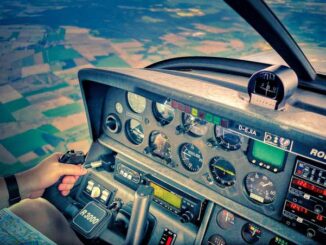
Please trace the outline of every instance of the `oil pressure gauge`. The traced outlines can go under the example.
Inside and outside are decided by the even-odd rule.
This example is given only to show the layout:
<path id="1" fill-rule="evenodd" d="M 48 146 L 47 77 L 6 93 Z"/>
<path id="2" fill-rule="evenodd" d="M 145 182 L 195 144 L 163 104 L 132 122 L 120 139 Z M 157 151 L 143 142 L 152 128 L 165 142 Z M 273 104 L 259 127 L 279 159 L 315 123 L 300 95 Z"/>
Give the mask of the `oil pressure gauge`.
<path id="1" fill-rule="evenodd" d="M 250 77 L 248 85 L 248 91 L 250 98 L 250 103 L 267 108 L 272 109 L 282 109 L 285 105 L 287 99 L 291 97 L 295 90 L 298 84 L 298 78 L 293 70 L 285 66 L 274 65 L 267 68 L 259 71 L 255 73 Z"/>

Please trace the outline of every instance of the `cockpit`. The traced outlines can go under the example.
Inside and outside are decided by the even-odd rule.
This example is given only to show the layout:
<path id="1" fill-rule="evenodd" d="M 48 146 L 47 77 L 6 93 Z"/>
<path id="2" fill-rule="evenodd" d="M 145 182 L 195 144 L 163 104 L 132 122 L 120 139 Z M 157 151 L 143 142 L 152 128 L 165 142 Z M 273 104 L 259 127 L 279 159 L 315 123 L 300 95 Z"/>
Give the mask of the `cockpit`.
<path id="1" fill-rule="evenodd" d="M 177 57 L 156 62 L 143 68 L 86 68 L 79 70 L 78 77 L 92 144 L 87 154 L 77 151 L 68 151 L 63 162 L 74 163 L 74 158 L 82 158 L 88 174 L 79 179 L 68 197 L 61 197 L 55 186 L 48 189 L 43 196 L 62 212 L 83 242 L 93 244 L 160 244 L 164 245 L 193 244 L 322 244 L 326 237 L 326 136 L 325 132 L 326 118 L 326 77 L 314 68 L 291 36 L 265 1 L 241 1 L 225 0 L 227 4 L 253 27 L 269 44 L 282 61 L 262 62 L 258 56 L 242 60 L 231 58 L 199 56 Z"/>

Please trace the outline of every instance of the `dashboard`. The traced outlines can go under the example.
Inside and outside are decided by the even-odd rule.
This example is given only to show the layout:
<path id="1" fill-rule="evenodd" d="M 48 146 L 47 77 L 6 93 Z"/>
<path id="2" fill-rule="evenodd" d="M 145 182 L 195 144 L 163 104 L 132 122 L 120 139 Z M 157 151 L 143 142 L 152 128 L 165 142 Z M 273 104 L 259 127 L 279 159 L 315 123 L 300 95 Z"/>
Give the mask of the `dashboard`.
<path id="1" fill-rule="evenodd" d="M 93 200 L 107 207 L 118 199 L 131 204 L 133 195 L 140 185 L 151 186 L 154 190 L 146 239 L 147 244 L 235 244 L 239 243 L 276 244 L 303 244 L 322 243 L 326 234 L 326 212 L 325 208 L 326 188 L 326 178 L 325 135 L 326 115 L 321 106 L 326 103 L 326 97 L 315 94 L 318 103 L 303 108 L 296 106 L 306 96 L 313 96 L 297 89 L 291 89 L 289 83 L 293 83 L 292 69 L 282 67 L 279 78 L 290 77 L 290 81 L 270 83 L 271 76 L 264 75 L 260 76 L 253 72 L 263 68 L 254 66 L 246 72 L 250 75 L 217 71 L 207 71 L 191 69 L 168 69 L 161 64 L 150 69 L 118 69 L 106 70 L 86 69 L 79 72 L 79 76 L 93 142 L 85 163 L 114 159 L 113 169 L 94 168 L 83 180 L 79 187 L 76 199 L 85 204 Z M 280 72 L 280 68 L 270 68 L 266 66 L 264 71 Z M 110 238 L 113 245 L 112 235 L 102 235 L 101 239 L 105 241 Z M 254 76 L 256 84 L 250 94 L 251 80 Z M 115 230 L 121 236 L 121 227 Z"/>

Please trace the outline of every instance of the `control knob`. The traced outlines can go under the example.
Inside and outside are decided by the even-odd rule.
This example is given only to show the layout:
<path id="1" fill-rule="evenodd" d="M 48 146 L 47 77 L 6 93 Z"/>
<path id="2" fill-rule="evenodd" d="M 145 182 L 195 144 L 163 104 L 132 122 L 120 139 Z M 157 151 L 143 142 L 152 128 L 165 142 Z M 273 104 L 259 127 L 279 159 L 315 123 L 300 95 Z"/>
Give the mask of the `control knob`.
<path id="1" fill-rule="evenodd" d="M 181 215 L 181 220 L 179 220 L 183 223 L 187 223 L 192 221 L 194 217 L 194 214 L 190 211 L 188 210 Z"/>
<path id="2" fill-rule="evenodd" d="M 101 194 L 101 189 L 97 186 L 93 187 L 93 188 L 91 192 L 91 197 L 94 198 L 98 198 Z"/>

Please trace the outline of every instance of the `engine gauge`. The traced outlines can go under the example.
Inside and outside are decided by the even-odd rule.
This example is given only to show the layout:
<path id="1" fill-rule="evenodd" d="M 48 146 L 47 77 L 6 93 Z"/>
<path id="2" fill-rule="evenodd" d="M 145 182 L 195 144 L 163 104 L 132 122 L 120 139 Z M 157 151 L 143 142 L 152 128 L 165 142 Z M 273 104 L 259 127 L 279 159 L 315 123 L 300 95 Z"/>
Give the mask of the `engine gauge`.
<path id="1" fill-rule="evenodd" d="M 215 234 L 211 236 L 210 236 L 207 242 L 208 245 L 226 245 L 226 241 L 225 240 L 221 235 Z"/>
<path id="2" fill-rule="evenodd" d="M 198 147 L 195 146 L 195 145 L 188 143 L 186 143 L 182 145 L 180 149 L 180 155 L 181 161 L 183 165 L 187 170 L 192 172 L 196 172 L 202 167 L 203 161 L 203 157 L 201 152 Z"/>
<path id="3" fill-rule="evenodd" d="M 210 171 L 213 178 L 217 184 L 224 186 L 231 186 L 235 183 L 236 179 L 236 173 L 234 168 L 232 164 L 228 161 L 220 157 L 215 157 L 213 158 L 212 158 L 209 164 Z"/>
<path id="4" fill-rule="evenodd" d="M 216 139 L 219 145 L 224 149 L 228 151 L 234 151 L 240 149 L 241 146 L 244 140 L 243 136 L 242 136 L 239 134 L 232 132 L 229 130 L 220 126 L 216 125 L 215 128 L 215 133 Z"/>
<path id="5" fill-rule="evenodd" d="M 174 108 L 168 104 L 168 102 L 167 100 L 164 104 L 158 103 L 153 103 L 153 112 L 154 116 L 159 123 L 163 126 L 168 124 L 174 119 L 175 113 Z"/>
<path id="6" fill-rule="evenodd" d="M 268 204 L 273 202 L 275 200 L 276 196 L 276 190 L 273 182 L 265 175 L 261 173 L 257 172 L 252 172 L 247 175 L 245 179 L 245 188 L 250 199 L 257 202 L 264 204 Z"/>
<path id="7" fill-rule="evenodd" d="M 144 139 L 144 130 L 141 123 L 137 120 L 133 119 L 131 119 L 127 121 L 126 126 L 126 134 L 128 139 L 134 144 L 138 145 L 142 143 Z"/>
<path id="8" fill-rule="evenodd" d="M 256 243 L 261 238 L 262 230 L 256 225 L 250 223 L 246 223 L 242 228 L 242 236 L 244 240 L 250 244 Z"/>
<path id="9" fill-rule="evenodd" d="M 136 113 L 143 113 L 145 111 L 146 107 L 146 99 L 143 97 L 134 93 L 128 92 L 127 95 L 127 99 L 129 107 Z"/>
<path id="10" fill-rule="evenodd" d="M 183 125 L 185 129 L 185 131 L 189 133 L 190 135 L 200 137 L 200 136 L 204 136 L 207 133 L 208 129 L 208 125 L 206 121 L 202 119 L 192 116 L 191 114 L 183 113 Z"/>
<path id="11" fill-rule="evenodd" d="M 224 209 L 220 211 L 217 216 L 217 222 L 219 226 L 223 229 L 228 229 L 232 227 L 235 223 L 235 218 L 234 214 Z"/>
<path id="12" fill-rule="evenodd" d="M 149 147 L 149 152 L 151 152 L 151 154 L 163 159 L 171 159 L 171 145 L 170 145 L 168 137 L 163 133 L 158 131 L 154 131 L 150 134 Z"/>

